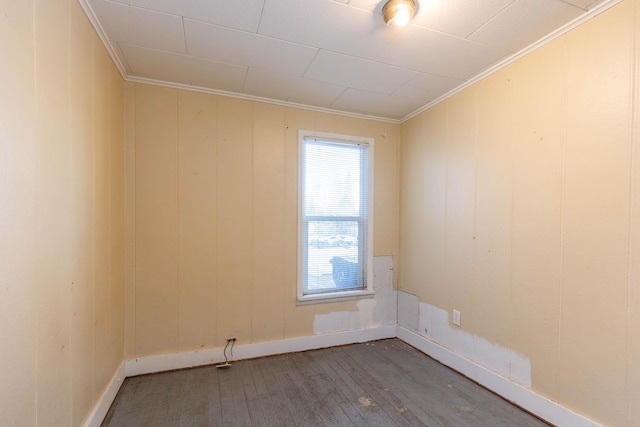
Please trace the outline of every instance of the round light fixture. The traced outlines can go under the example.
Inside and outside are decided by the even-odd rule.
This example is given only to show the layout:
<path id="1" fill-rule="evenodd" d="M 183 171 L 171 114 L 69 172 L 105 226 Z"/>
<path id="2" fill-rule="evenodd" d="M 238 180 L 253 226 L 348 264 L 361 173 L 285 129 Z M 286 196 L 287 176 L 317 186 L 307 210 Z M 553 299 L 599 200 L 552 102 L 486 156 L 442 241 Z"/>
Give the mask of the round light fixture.
<path id="1" fill-rule="evenodd" d="M 408 24 L 415 12 L 415 4 L 414 0 L 389 0 L 384 6 L 382 10 L 384 22 L 387 24 L 391 23 L 397 26 L 404 26 Z"/>

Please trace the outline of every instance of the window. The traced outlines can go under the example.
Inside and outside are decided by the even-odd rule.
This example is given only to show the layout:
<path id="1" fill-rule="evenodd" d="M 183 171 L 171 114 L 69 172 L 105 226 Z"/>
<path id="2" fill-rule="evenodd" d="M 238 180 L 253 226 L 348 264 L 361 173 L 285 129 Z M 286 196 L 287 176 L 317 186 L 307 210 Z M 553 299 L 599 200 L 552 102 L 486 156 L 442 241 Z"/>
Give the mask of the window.
<path id="1" fill-rule="evenodd" d="M 372 294 L 372 205 L 373 139 L 306 131 L 300 130 L 299 135 L 299 205 L 299 225 L 298 300 L 302 303 L 326 299 L 349 298 Z"/>

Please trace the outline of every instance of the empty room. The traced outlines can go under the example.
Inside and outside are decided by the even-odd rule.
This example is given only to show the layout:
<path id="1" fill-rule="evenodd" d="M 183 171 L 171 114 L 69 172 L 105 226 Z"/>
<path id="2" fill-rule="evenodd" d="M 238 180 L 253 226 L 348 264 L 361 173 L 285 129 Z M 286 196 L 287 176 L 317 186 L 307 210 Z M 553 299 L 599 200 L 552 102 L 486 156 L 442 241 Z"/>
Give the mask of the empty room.
<path id="1" fill-rule="evenodd" d="M 640 426 L 640 0 L 0 0 L 0 426 L 267 426 L 271 425 L 484 426 Z"/>

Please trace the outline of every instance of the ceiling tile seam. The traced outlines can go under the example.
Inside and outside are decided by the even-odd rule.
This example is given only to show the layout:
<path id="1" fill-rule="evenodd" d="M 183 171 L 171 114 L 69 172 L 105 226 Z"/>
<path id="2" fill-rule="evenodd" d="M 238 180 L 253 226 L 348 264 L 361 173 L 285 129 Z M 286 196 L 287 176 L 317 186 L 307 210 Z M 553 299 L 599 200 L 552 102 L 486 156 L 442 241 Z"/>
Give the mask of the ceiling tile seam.
<path id="1" fill-rule="evenodd" d="M 123 3 L 118 2 L 110 0 L 102 0 L 113 5 L 119 6 L 120 7 L 136 9 L 157 14 L 173 17 L 178 18 L 182 18 L 182 16 L 166 12 L 156 10 L 139 6 Z M 87 1 L 85 0 L 77 0 L 80 1 Z"/>
<path id="2" fill-rule="evenodd" d="M 417 24 L 410 24 L 419 28 L 436 33 L 450 37 L 455 38 L 461 41 L 472 43 L 476 45 L 493 49 L 498 50 L 509 53 L 517 53 L 494 45 L 484 43 L 464 37 L 438 30 L 423 26 L 416 23 Z M 474 32 L 478 30 L 488 23 L 490 20 L 494 19 L 498 14 L 486 21 L 476 30 Z"/>
<path id="3" fill-rule="evenodd" d="M 564 0 L 559 0 L 562 2 L 580 9 L 586 12 L 590 11 L 589 10 L 589 6 L 591 6 L 597 2 L 597 0 L 593 2 L 585 8 L 583 8 L 568 1 Z"/>
<path id="4" fill-rule="evenodd" d="M 301 76 L 298 77 L 304 78 L 309 70 L 309 69 L 316 59 L 322 49 L 321 48 L 317 48 L 317 50 L 310 62 L 307 65 L 307 66 Z M 309 79 L 312 80 L 314 79 Z"/>
<path id="5" fill-rule="evenodd" d="M 403 31 L 398 31 L 397 35 L 393 38 L 393 40 L 373 59 L 380 62 L 382 62 L 380 59 L 387 51 L 389 49 L 393 46 L 399 37 L 404 34 L 404 32 L 408 30 L 409 26 L 402 30 Z M 409 25 L 412 26 L 417 25 L 413 23 Z M 425 27 L 420 27 L 423 28 L 427 28 Z"/>
<path id="6" fill-rule="evenodd" d="M 186 31 L 184 21 L 185 17 L 181 17 L 181 24 L 182 28 L 183 40 L 185 52 L 186 55 L 189 55 L 187 43 Z"/>
<path id="7" fill-rule="evenodd" d="M 242 84 L 241 89 L 244 90 L 245 90 L 245 85 L 246 87 L 247 80 L 249 73 L 250 68 L 248 67 L 246 67 L 244 71 L 244 75 Z"/>
<path id="8" fill-rule="evenodd" d="M 121 56 L 121 59 L 126 70 L 127 74 L 132 71 L 131 65 L 129 64 L 128 60 L 121 47 L 119 42 L 115 41 L 114 42 L 115 45 L 114 49 L 119 57 Z"/>
<path id="9" fill-rule="evenodd" d="M 347 3 L 335 2 L 340 4 L 341 6 L 346 7 L 360 11 L 363 11 L 369 13 L 373 15 L 377 15 L 381 17 L 381 21 L 384 25 L 384 21 L 382 19 L 382 13 L 371 10 L 361 7 L 356 6 L 349 3 Z"/>
<path id="10" fill-rule="evenodd" d="M 354 58 L 372 63 L 372 65 L 381 65 L 392 68 L 396 71 L 404 71 L 409 72 L 415 74 L 407 79 L 409 80 L 404 81 L 395 89 L 389 93 L 385 92 L 379 92 L 380 94 L 384 94 L 386 95 L 391 94 L 421 74 L 427 74 L 417 70 L 415 70 L 404 67 L 400 67 L 396 65 L 383 62 L 371 59 L 362 58 L 351 55 L 345 55 L 345 54 L 324 49 L 318 49 L 318 51 L 301 77 L 310 80 L 333 84 L 337 86 L 343 86 L 338 84 L 324 80 L 320 80 L 312 78 L 306 76 L 309 69 L 321 51 L 329 52 L 338 55 L 345 56 L 350 58 Z"/>
<path id="11" fill-rule="evenodd" d="M 98 35 L 124 80 L 129 82 L 151 84 L 159 86 L 181 89 L 251 100 L 321 112 L 341 115 L 351 117 L 364 118 L 383 122 L 396 124 L 400 123 L 399 119 L 365 114 L 360 114 L 333 108 L 317 107 L 309 105 L 270 99 L 252 95 L 248 95 L 227 91 L 212 89 L 199 86 L 168 82 L 145 77 L 130 75 L 127 71 L 116 53 L 113 45 L 106 35 L 105 31 L 87 0 L 78 0 Z M 161 52 L 204 60 L 205 62 L 218 63 L 228 65 L 238 65 L 236 64 L 227 64 L 180 53 L 172 52 L 140 46 L 131 44 L 130 46 Z M 331 103 L 332 104 L 349 89 L 345 87 L 341 94 L 336 97 Z M 123 57 L 126 59 L 118 41 L 114 41 L 119 47 Z M 245 81 L 248 74 L 249 67 L 245 67 Z"/>
<path id="12" fill-rule="evenodd" d="M 182 19 L 184 28 L 184 19 L 186 19 L 210 25 L 214 25 L 219 27 L 233 30 L 246 32 L 252 34 L 258 34 L 258 30 L 259 24 L 256 27 L 255 31 L 251 31 L 241 30 L 237 28 L 214 23 L 183 15 L 175 14 L 167 12 L 161 11 L 147 7 L 133 5 L 126 3 L 121 3 L 116 1 L 110 0 L 102 0 L 109 3 L 120 6 L 125 7 L 129 7 L 150 12 L 174 17 Z M 264 10 L 265 1 L 263 0 L 259 23 L 262 21 L 262 17 Z M 77 0 L 80 2 L 85 2 L 88 0 Z"/>
<path id="13" fill-rule="evenodd" d="M 552 41 L 574 29 L 583 23 L 588 21 L 623 1 L 624 0 L 605 0 L 593 8 L 587 13 L 577 17 L 555 31 L 545 36 L 514 54 L 503 59 L 467 80 L 465 83 L 457 87 L 401 118 L 398 122 L 401 124 L 423 112 L 426 111 L 458 93 L 525 56 Z"/>
<path id="14" fill-rule="evenodd" d="M 393 98 L 395 95 L 384 93 L 379 92 L 375 92 L 370 90 L 361 89 L 353 87 L 347 87 L 347 91 L 348 90 L 350 89 L 355 91 L 364 92 L 375 95 L 382 96 L 390 98 Z M 403 99 L 411 100 L 411 98 L 401 97 L 403 96 L 397 96 Z M 333 104 L 339 97 L 330 104 L 330 105 L 334 105 Z M 341 97 L 344 93 L 344 92 L 340 95 Z"/>
<path id="15" fill-rule="evenodd" d="M 422 71 L 420 69 L 407 67 L 402 67 L 392 63 L 381 60 L 377 58 L 370 58 L 351 54 L 347 54 L 330 49 L 323 48 L 297 43 L 293 43 L 295 44 L 319 50 L 314 56 L 314 57 L 302 76 L 297 76 L 295 77 L 309 78 L 305 76 L 309 68 L 315 60 L 321 50 L 322 51 L 357 59 L 371 62 L 377 64 L 386 66 L 401 70 L 412 72 L 417 74 L 414 78 L 420 75 L 426 75 L 460 81 L 466 81 L 466 78 L 463 80 L 449 76 L 436 74 Z M 469 40 L 467 41 L 483 46 L 503 51 L 506 54 L 512 54 L 513 52 L 476 42 Z M 202 57 L 194 55 L 188 55 L 193 57 L 206 59 Z M 270 37 L 275 40 L 286 41 L 281 39 Z M 318 80 L 308 78 L 311 80 L 320 81 Z M 253 68 L 259 69 L 256 67 L 250 67 Z"/>
<path id="16" fill-rule="evenodd" d="M 264 10 L 266 2 L 266 0 L 263 0 L 262 2 L 262 6 L 259 19 L 255 29 L 255 34 L 259 34 L 259 29 L 263 19 L 264 14 Z"/>
<path id="17" fill-rule="evenodd" d="M 112 59 L 125 79 L 127 81 L 127 71 L 123 71 L 122 64 L 119 57 L 115 54 L 114 56 L 113 47 L 109 41 L 105 42 L 106 36 L 105 38 L 104 31 L 101 26 L 92 20 L 92 22 L 105 46 L 110 47 L 109 52 Z M 600 13 L 616 4 L 620 2 L 620 0 L 606 0 L 597 7 L 594 8 L 588 16 L 581 20 L 579 16 L 575 19 L 578 21 L 585 21 Z M 502 68 L 505 61 L 500 62 L 479 75 L 478 78 L 474 78 L 468 81 L 474 82 L 483 78 L 487 75 L 491 73 L 491 69 L 494 68 L 494 73 L 497 69 Z M 452 92 L 458 92 L 455 90 L 447 94 L 446 94 L 434 101 L 426 105 L 415 112 L 421 111 L 438 103 L 443 99 L 449 96 L 451 96 Z M 91 15 L 93 11 L 89 5 L 83 0 L 79 0 L 79 1 L 85 10 L 91 21 Z M 168 52 L 173 54 L 182 55 L 181 53 Z M 214 62 L 216 61 L 211 61 L 203 58 L 204 61 Z M 518 58 L 513 58 L 509 63 L 517 59 Z M 402 121 L 411 117 L 407 116 Z M 562 31 L 563 34 L 569 29 Z M 103 30 L 101 35 L 99 29 Z M 91 11 L 89 12 L 87 11 L 87 7 Z M 469 84 L 463 86 L 467 88 Z M 434 31 L 433 29 L 429 29 L 430 31 Z M 523 55 L 518 55 L 519 58 Z M 385 62 L 379 61 L 377 61 L 383 63 Z M 393 65 L 392 63 L 387 65 Z M 387 120 L 384 117 L 383 120 Z M 526 48 L 523 50 L 527 50 Z"/>
<path id="18" fill-rule="evenodd" d="M 406 68 L 380 61 L 376 58 L 380 55 L 376 55 L 376 57 L 369 57 L 357 55 L 356 54 L 346 53 L 327 48 L 323 47 L 307 45 L 298 43 L 299 45 L 320 50 L 338 55 L 346 56 L 357 59 L 362 60 L 374 62 L 385 65 L 392 66 L 396 68 L 402 69 L 406 69 Z M 285 40 L 275 38 L 275 40 L 280 40 L 284 41 Z"/>
<path id="19" fill-rule="evenodd" d="M 313 49 L 320 49 L 320 47 L 297 42 L 295 42 L 275 37 L 262 34 L 239 29 L 220 25 L 211 23 L 204 21 L 187 17 L 183 17 L 183 21 L 185 20 L 190 21 L 201 24 L 219 28 L 224 29 L 231 31 L 244 33 L 249 35 L 271 40 L 273 40 L 284 43 L 297 46 Z"/>
<path id="20" fill-rule="evenodd" d="M 308 77 L 298 76 L 299 75 L 290 74 L 282 72 L 278 72 L 271 70 L 263 68 L 252 66 L 242 66 L 252 70 L 261 71 L 269 73 L 273 73 L 287 77 L 291 77 L 301 79 L 315 83 L 319 83 L 327 85 L 331 85 L 340 88 L 349 88 L 349 86 L 334 83 L 316 79 Z M 238 64 L 226 64 L 229 65 L 234 65 L 238 66 Z"/>
<path id="21" fill-rule="evenodd" d="M 392 66 L 400 69 L 417 73 L 419 75 L 426 75 L 441 78 L 459 81 L 460 82 L 465 82 L 472 78 L 474 74 L 479 72 L 483 70 L 478 70 L 466 77 L 462 79 L 456 77 L 452 77 L 449 75 L 445 75 L 437 74 L 429 72 L 422 71 L 419 69 L 411 67 L 399 67 L 391 63 L 378 60 L 375 61 L 385 65 Z M 515 52 L 505 51 L 501 49 L 505 53 L 497 61 L 503 59 L 507 55 L 511 55 Z M 495 62 L 487 66 L 488 67 L 494 66 Z"/>
<path id="22" fill-rule="evenodd" d="M 489 24 L 500 15 L 503 13 L 510 7 L 515 4 L 515 0 L 511 3 L 500 12 L 495 15 L 490 19 L 486 21 L 485 22 L 485 23 L 475 30 L 470 34 L 466 37 L 471 37 L 472 35 L 480 30 L 484 27 Z M 576 19 L 577 19 L 581 18 L 584 14 L 585 10 L 573 4 L 559 0 L 558 1 L 581 11 Z M 469 40 L 472 41 L 474 40 Z"/>
<path id="23" fill-rule="evenodd" d="M 412 76 L 398 85 L 397 86 L 396 88 L 388 93 L 382 93 L 389 96 L 395 96 L 395 93 L 410 82 L 421 75 L 417 72 Z M 409 99 L 411 98 L 406 98 Z"/>
<path id="24" fill-rule="evenodd" d="M 400 124 L 400 120 L 394 118 L 358 113 L 332 108 L 320 107 L 274 99 L 228 91 L 220 90 L 199 86 L 191 86 L 180 83 L 168 82 L 144 77 L 128 76 L 125 80 L 128 82 L 148 84 L 163 87 L 192 91 L 246 100 L 284 106 L 325 113 L 372 120 L 387 123 Z"/>
<path id="25" fill-rule="evenodd" d="M 488 19 L 486 20 L 464 37 L 466 40 L 470 37 L 481 28 L 487 24 L 510 7 L 516 2 L 516 0 L 512 0 L 511 2 L 506 5 L 492 16 Z"/>
<path id="26" fill-rule="evenodd" d="M 259 27 L 257 32 L 253 32 L 204 21 L 195 18 L 183 17 L 183 27 L 185 29 L 184 20 L 190 21 L 201 24 L 237 32 L 241 32 L 263 38 L 297 46 L 320 50 L 333 53 L 365 60 L 376 61 L 386 65 L 391 65 L 400 68 L 396 65 L 385 63 L 376 59 L 402 35 L 404 31 L 400 31 L 396 34 L 382 51 L 374 57 L 364 56 L 353 54 L 349 54 L 322 47 L 304 43 L 296 42 L 273 36 L 261 33 Z M 464 39 L 449 33 L 442 32 L 426 27 L 415 24 L 410 24 L 432 31 L 464 40 L 481 45 L 482 43 Z M 185 40 L 186 38 L 186 28 L 185 30 Z M 494 48 L 494 46 L 488 46 Z"/>
<path id="27" fill-rule="evenodd" d="M 325 84 L 331 85 L 340 88 L 344 88 L 345 90 L 350 89 L 366 92 L 379 95 L 388 96 L 393 96 L 394 93 L 405 85 L 415 77 L 419 77 L 416 75 L 405 82 L 400 84 L 397 88 L 390 92 L 381 92 L 367 89 L 363 89 L 349 85 L 344 85 L 331 82 L 308 77 L 301 77 L 308 81 Z M 258 69 L 257 67 L 251 67 L 254 69 Z M 267 69 L 263 71 L 268 71 Z"/>
<path id="28" fill-rule="evenodd" d="M 412 98 L 396 93 L 398 92 L 403 88 L 405 87 L 414 88 L 417 90 L 421 90 L 421 89 L 415 86 L 411 86 L 410 82 L 414 80 L 415 79 L 411 79 L 411 80 L 397 88 L 394 92 L 392 92 L 390 96 L 394 96 L 405 99 L 410 100 L 414 100 L 414 98 Z M 415 77 L 419 77 L 419 75 Z"/>
<path id="29" fill-rule="evenodd" d="M 343 91 L 334 98 L 329 104 L 331 106 L 333 106 L 335 102 L 343 96 L 349 89 L 349 87 L 345 87 Z"/>
<path id="30" fill-rule="evenodd" d="M 216 27 L 227 30 L 241 32 L 252 35 L 279 40 L 290 43 L 295 44 L 302 45 L 302 44 L 272 37 L 265 35 L 259 33 L 257 28 L 256 31 L 250 31 L 234 27 L 223 25 L 216 23 L 206 21 L 192 17 L 186 16 L 181 16 L 185 20 L 192 21 L 197 23 Z"/>
<path id="31" fill-rule="evenodd" d="M 452 80 L 458 82 L 458 84 L 463 84 L 466 80 L 459 79 L 451 77 L 438 75 L 436 74 L 425 72 L 419 72 L 415 77 L 408 82 L 407 81 L 406 85 L 410 85 L 413 80 L 417 80 L 419 78 L 423 76 L 430 77 L 443 78 L 448 80 Z"/>
<path id="32" fill-rule="evenodd" d="M 503 52 L 507 55 L 517 53 L 512 51 L 499 47 L 482 43 L 474 40 L 472 40 L 437 30 L 417 24 L 410 24 L 413 26 L 432 32 L 451 37 L 458 39 L 467 43 L 471 43 L 481 47 L 490 48 L 499 51 Z M 397 67 L 397 65 L 391 64 L 380 59 L 393 45 L 396 39 L 392 42 L 373 60 L 381 63 Z M 417 69 L 406 67 L 399 67 L 400 68 L 421 73 L 425 73 L 422 71 Z M 437 75 L 440 77 L 449 78 L 453 78 L 450 76 Z M 464 79 L 466 82 L 467 78 Z"/>
<path id="33" fill-rule="evenodd" d="M 228 66 L 245 68 L 246 69 L 251 68 L 260 69 L 256 67 L 251 67 L 247 65 L 243 64 L 231 63 L 220 61 L 216 61 L 206 58 L 194 55 L 187 54 L 148 47 L 139 45 L 126 43 L 122 42 L 122 45 L 157 52 L 173 55 L 195 59 L 213 64 L 219 64 Z M 120 47 L 120 42 L 114 40 Z M 291 75 L 283 73 L 283 74 L 291 76 Z M 126 58 L 123 51 L 123 56 Z M 265 71 L 271 71 L 269 70 L 262 70 Z"/>

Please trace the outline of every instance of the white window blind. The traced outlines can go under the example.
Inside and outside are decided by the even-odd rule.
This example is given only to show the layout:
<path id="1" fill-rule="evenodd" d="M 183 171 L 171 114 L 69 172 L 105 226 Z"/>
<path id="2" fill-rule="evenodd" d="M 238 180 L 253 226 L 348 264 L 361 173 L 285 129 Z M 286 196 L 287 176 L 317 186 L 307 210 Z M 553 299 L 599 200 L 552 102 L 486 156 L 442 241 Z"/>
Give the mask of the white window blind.
<path id="1" fill-rule="evenodd" d="M 313 137 L 304 137 L 301 142 L 301 219 L 302 231 L 301 243 L 302 295 L 313 295 L 349 291 L 366 290 L 368 286 L 369 257 L 369 181 L 370 171 L 369 144 L 364 142 L 336 141 Z"/>

